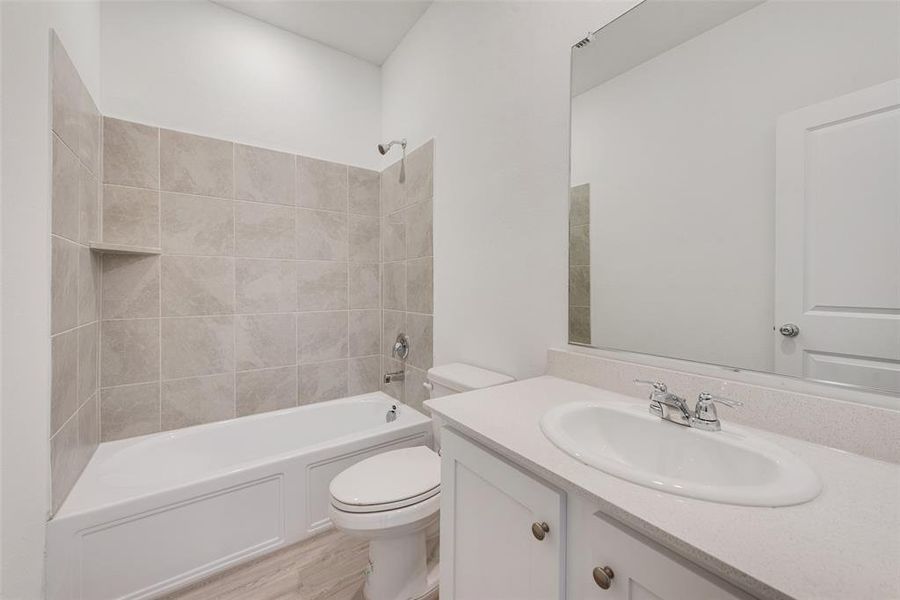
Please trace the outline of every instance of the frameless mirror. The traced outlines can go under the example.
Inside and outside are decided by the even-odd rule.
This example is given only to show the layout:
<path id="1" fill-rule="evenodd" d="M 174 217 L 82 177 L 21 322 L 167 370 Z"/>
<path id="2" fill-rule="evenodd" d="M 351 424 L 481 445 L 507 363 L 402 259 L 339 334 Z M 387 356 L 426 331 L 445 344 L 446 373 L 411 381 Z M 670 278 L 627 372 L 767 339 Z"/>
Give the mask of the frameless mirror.
<path id="1" fill-rule="evenodd" d="M 900 396 L 900 2 L 867 0 L 669 1 L 647 0 L 572 47 L 571 180 L 569 203 L 569 338 L 571 343 L 773 373 Z"/>

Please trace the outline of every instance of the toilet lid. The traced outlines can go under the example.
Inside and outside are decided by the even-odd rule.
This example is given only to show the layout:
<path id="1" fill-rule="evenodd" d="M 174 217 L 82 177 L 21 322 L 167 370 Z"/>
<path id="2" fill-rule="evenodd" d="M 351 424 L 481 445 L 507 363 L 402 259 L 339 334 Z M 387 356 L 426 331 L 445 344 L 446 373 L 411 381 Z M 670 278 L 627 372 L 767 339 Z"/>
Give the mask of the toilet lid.
<path id="1" fill-rule="evenodd" d="M 348 468 L 335 477 L 330 484 L 330 492 L 335 506 L 342 510 L 365 512 L 398 508 L 420 502 L 439 493 L 440 481 L 440 458 L 436 453 L 423 446 L 390 451 L 368 458 Z"/>

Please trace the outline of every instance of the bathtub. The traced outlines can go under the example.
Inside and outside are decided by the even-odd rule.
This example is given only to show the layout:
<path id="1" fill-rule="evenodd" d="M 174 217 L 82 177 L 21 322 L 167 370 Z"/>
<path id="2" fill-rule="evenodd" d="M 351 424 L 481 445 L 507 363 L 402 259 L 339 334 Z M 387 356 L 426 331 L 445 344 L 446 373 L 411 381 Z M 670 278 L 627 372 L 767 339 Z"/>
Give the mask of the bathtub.
<path id="1" fill-rule="evenodd" d="M 101 444 L 56 516 L 47 525 L 47 597 L 51 600 L 143 599 L 156 597 L 226 568 L 296 542 L 330 527 L 328 486 L 333 476 L 361 459 L 390 449 L 431 444 L 432 432 L 429 418 L 379 392 L 227 421 Z M 397 406 L 397 418 L 389 423 L 386 417 L 392 406 Z"/>

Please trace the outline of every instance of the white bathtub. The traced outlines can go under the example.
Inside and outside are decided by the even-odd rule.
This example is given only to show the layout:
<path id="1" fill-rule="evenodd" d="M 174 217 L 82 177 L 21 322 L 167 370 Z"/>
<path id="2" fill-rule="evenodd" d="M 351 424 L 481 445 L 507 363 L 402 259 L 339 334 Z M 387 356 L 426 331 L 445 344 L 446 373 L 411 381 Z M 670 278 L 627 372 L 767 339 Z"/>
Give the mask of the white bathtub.
<path id="1" fill-rule="evenodd" d="M 380 392 L 228 421 L 101 444 L 47 530 L 47 597 L 51 600 L 145 599 L 155 597 L 238 563 L 299 541 L 331 526 L 326 512 L 329 502 L 328 484 L 337 473 L 367 456 L 395 448 L 431 444 L 431 420 Z M 398 407 L 397 420 L 388 423 L 385 416 L 393 404 Z"/>

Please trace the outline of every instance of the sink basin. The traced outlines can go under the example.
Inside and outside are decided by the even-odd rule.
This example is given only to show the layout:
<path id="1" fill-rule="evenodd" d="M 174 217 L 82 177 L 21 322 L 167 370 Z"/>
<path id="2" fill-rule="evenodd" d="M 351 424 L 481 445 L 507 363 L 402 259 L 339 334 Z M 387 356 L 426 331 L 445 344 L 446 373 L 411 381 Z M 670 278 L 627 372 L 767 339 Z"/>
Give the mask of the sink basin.
<path id="1" fill-rule="evenodd" d="M 821 483 L 816 473 L 796 456 L 776 444 L 741 428 L 725 424 L 720 432 L 703 431 L 665 421 L 648 413 L 647 407 L 625 402 L 606 401 L 569 403 L 549 410 L 541 420 L 542 431 L 549 440 L 563 451 L 585 464 L 636 484 L 682 496 L 729 504 L 773 507 L 799 504 L 814 499 L 821 492 Z"/>

